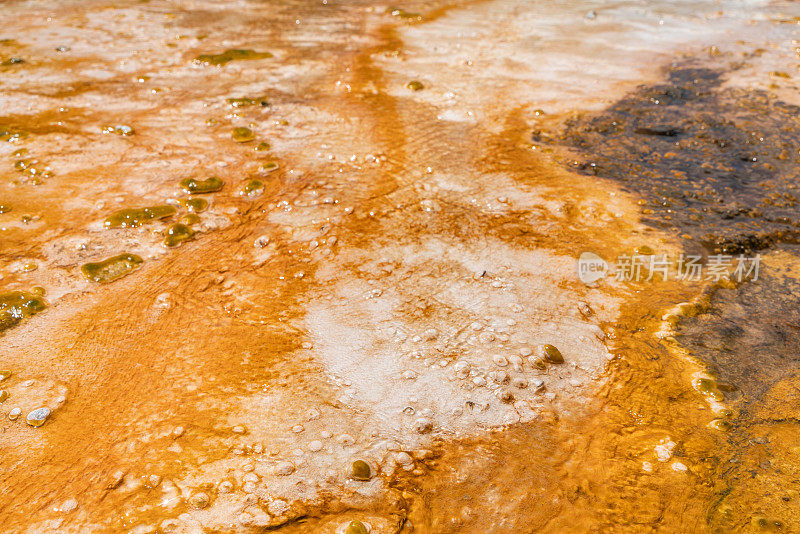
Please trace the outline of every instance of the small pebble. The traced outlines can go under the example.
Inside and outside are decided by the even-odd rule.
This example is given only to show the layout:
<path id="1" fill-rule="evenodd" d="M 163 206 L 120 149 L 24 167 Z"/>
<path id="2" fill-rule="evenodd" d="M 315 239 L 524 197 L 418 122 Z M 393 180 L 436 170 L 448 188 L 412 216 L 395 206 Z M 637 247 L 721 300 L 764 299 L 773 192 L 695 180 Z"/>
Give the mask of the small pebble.
<path id="1" fill-rule="evenodd" d="M 275 474 L 285 476 L 289 475 L 293 473 L 295 469 L 294 465 L 291 462 L 286 461 L 280 462 L 275 466 Z"/>
<path id="2" fill-rule="evenodd" d="M 414 430 L 418 433 L 423 434 L 431 432 L 433 428 L 433 424 L 431 420 L 427 418 L 420 418 L 414 421 L 413 426 Z"/>
<path id="3" fill-rule="evenodd" d="M 285 501 L 277 499 L 268 504 L 267 508 L 269 513 L 274 516 L 280 516 L 286 513 L 290 509 L 290 505 Z"/>

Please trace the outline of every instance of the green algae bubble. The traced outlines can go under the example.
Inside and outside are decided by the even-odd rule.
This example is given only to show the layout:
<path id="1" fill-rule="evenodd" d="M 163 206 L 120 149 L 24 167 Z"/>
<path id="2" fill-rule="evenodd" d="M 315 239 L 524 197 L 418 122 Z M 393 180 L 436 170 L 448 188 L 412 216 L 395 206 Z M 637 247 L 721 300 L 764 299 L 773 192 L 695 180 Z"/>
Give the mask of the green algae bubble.
<path id="1" fill-rule="evenodd" d="M 269 143 L 261 141 L 253 149 L 253 150 L 258 152 L 270 150 L 271 146 Z"/>
<path id="2" fill-rule="evenodd" d="M 549 344 L 546 344 L 541 347 L 541 355 L 544 360 L 548 363 L 559 364 L 564 363 L 564 359 L 559 349 L 554 346 Z"/>
<path id="3" fill-rule="evenodd" d="M 248 49 L 230 49 L 220 54 L 206 55 L 202 55 L 198 56 L 194 59 L 194 63 L 213 66 L 223 66 L 228 63 L 235 60 L 253 60 L 264 59 L 273 57 L 273 54 L 266 52 L 258 52 Z"/>
<path id="4" fill-rule="evenodd" d="M 12 291 L 0 294 L 0 332 L 19 324 L 22 320 L 31 316 L 45 309 L 47 305 L 45 301 L 39 296 L 29 292 L 21 291 Z M 7 371 L 1 371 L 1 375 Z"/>
<path id="5" fill-rule="evenodd" d="M 22 130 L 21 130 L 9 125 L 0 124 L 0 141 L 6 141 L 12 143 L 16 143 L 27 137 L 30 133 Z"/>
<path id="6" fill-rule="evenodd" d="M 109 283 L 125 276 L 129 274 L 139 267 L 143 262 L 142 258 L 133 254 L 123 253 L 100 262 L 83 264 L 81 271 L 88 280 L 100 283 Z"/>
<path id="7" fill-rule="evenodd" d="M 201 218 L 194 213 L 189 213 L 180 217 L 179 222 L 185 225 L 189 225 L 190 226 L 201 222 Z"/>
<path id="8" fill-rule="evenodd" d="M 0 390 L 0 403 L 4 402 L 7 399 L 9 395 L 7 391 L 5 390 Z"/>
<path id="9" fill-rule="evenodd" d="M 208 201 L 203 198 L 192 198 L 188 199 L 180 199 L 176 202 L 180 205 L 189 211 L 193 213 L 198 213 L 202 212 L 206 210 L 208 206 Z"/>
<path id="10" fill-rule="evenodd" d="M 349 523 L 344 532 L 344 534 L 368 534 L 368 531 L 365 525 L 361 522 L 357 520 L 354 520 Z"/>
<path id="11" fill-rule="evenodd" d="M 424 86 L 421 81 L 415 80 L 414 80 L 409 82 L 406 86 L 409 89 L 413 91 L 418 91 L 423 90 Z"/>
<path id="12" fill-rule="evenodd" d="M 195 233 L 189 226 L 180 223 L 176 223 L 167 230 L 167 234 L 164 241 L 164 245 L 168 247 L 174 247 L 180 245 L 182 242 L 187 241 L 193 238 Z"/>
<path id="13" fill-rule="evenodd" d="M 270 103 L 265 100 L 244 97 L 242 98 L 229 98 L 225 101 L 234 108 L 247 107 L 256 105 L 260 105 L 262 107 L 268 107 Z"/>
<path id="14" fill-rule="evenodd" d="M 197 180 L 193 178 L 187 178 L 181 181 L 179 184 L 187 194 L 201 194 L 219 191 L 223 187 L 224 183 L 221 179 L 212 176 L 205 180 Z"/>
<path id="15" fill-rule="evenodd" d="M 362 460 L 357 460 L 352 463 L 351 469 L 351 474 L 352 478 L 359 480 L 369 480 L 371 477 L 371 470 L 370 466 L 366 461 Z"/>
<path id="16" fill-rule="evenodd" d="M 255 139 L 255 135 L 253 131 L 248 128 L 244 127 L 235 127 L 232 132 L 232 139 L 237 142 L 242 143 L 249 142 Z"/>
<path id="17" fill-rule="evenodd" d="M 39 163 L 39 161 L 35 159 L 23 159 L 15 162 L 14 165 L 15 170 L 20 171 L 20 172 L 30 168 Z"/>
<path id="18" fill-rule="evenodd" d="M 717 386 L 714 380 L 707 378 L 697 378 L 692 381 L 692 385 L 695 390 L 702 395 L 706 396 L 718 401 L 723 401 L 724 396 Z"/>
<path id="19" fill-rule="evenodd" d="M 243 186 L 240 194 L 244 196 L 253 197 L 259 196 L 263 193 L 264 189 L 264 185 L 261 181 L 257 180 L 252 180 Z"/>
<path id="20" fill-rule="evenodd" d="M 723 419 L 714 419 L 708 424 L 708 428 L 715 430 L 722 431 L 726 431 L 730 430 L 732 426 L 731 423 Z"/>
<path id="21" fill-rule="evenodd" d="M 0 370 L 0 381 L 3 381 L 11 377 L 13 373 L 9 370 Z"/>
<path id="22" fill-rule="evenodd" d="M 0 214 L 10 212 L 12 209 L 12 207 L 6 204 L 4 204 L 0 203 Z"/>
<path id="23" fill-rule="evenodd" d="M 276 171 L 279 167 L 278 163 L 271 161 L 262 163 L 259 167 L 259 171 L 264 174 L 267 174 Z"/>
<path id="24" fill-rule="evenodd" d="M 654 254 L 654 251 L 650 247 L 646 245 L 642 245 L 635 248 L 634 251 L 637 255 L 642 255 L 649 256 Z"/>
<path id="25" fill-rule="evenodd" d="M 152 221 L 165 218 L 174 215 L 177 211 L 174 206 L 166 205 L 161 205 L 152 207 L 125 209 L 117 211 L 108 217 L 104 222 L 104 226 L 108 228 L 132 227 L 137 227 Z"/>

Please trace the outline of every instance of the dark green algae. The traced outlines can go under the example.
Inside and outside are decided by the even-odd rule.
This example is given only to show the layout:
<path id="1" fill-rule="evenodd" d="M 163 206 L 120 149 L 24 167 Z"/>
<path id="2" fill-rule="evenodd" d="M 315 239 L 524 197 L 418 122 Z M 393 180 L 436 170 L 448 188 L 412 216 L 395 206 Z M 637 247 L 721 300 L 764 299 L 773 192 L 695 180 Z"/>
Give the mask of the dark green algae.
<path id="1" fill-rule="evenodd" d="M 121 278 L 129 274 L 140 267 L 143 262 L 142 258 L 134 254 L 124 253 L 99 262 L 93 262 L 84 264 L 81 268 L 81 272 L 88 280 L 99 283 L 109 283 Z"/>
<path id="2" fill-rule="evenodd" d="M 150 207 L 123 209 L 113 213 L 103 222 L 106 228 L 137 227 L 153 221 L 166 218 L 175 214 L 177 210 L 174 206 L 166 205 L 159 205 Z"/>
<path id="3" fill-rule="evenodd" d="M 218 191 L 223 187 L 224 183 L 222 180 L 217 177 L 212 176 L 204 180 L 198 180 L 194 178 L 187 178 L 180 181 L 179 185 L 187 194 L 198 194 L 209 193 Z"/>
<path id="4" fill-rule="evenodd" d="M 0 293 L 0 333 L 18 324 L 28 317 L 32 316 L 46 308 L 47 304 L 40 294 L 36 294 L 32 292 L 20 291 L 9 291 L 11 292 Z"/>
<path id="5" fill-rule="evenodd" d="M 272 58 L 273 54 L 269 52 L 259 52 L 249 49 L 229 49 L 222 53 L 218 54 L 206 54 L 197 56 L 194 60 L 194 63 L 199 64 L 213 66 L 223 66 L 232 61 L 241 60 L 254 60 Z"/>

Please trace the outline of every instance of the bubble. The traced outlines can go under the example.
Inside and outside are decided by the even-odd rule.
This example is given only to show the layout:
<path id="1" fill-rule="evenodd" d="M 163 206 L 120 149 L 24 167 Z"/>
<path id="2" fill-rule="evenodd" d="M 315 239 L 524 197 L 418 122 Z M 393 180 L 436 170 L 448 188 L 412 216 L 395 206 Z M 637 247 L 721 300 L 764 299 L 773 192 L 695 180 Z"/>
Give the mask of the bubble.
<path id="1" fill-rule="evenodd" d="M 414 80 L 407 83 L 406 86 L 408 89 L 416 92 L 422 90 L 424 87 L 423 83 L 417 80 Z"/>
<path id="2" fill-rule="evenodd" d="M 559 349 L 554 346 L 550 344 L 544 344 L 539 347 L 539 358 L 548 363 L 556 364 L 560 364 L 564 363 L 564 359 Z"/>
<path id="3" fill-rule="evenodd" d="M 9 419 L 13 421 L 17 419 L 21 414 L 22 410 L 21 409 L 17 407 L 18 408 L 13 408 L 9 413 L 8 415 Z"/>
<path id="4" fill-rule="evenodd" d="M 133 254 L 124 253 L 117 256 L 112 257 L 100 262 L 83 264 L 81 271 L 88 280 L 99 283 L 108 283 L 114 281 L 127 275 L 139 268 L 143 261 L 141 257 Z"/>
<path id="5" fill-rule="evenodd" d="M 504 357 L 500 355 L 494 355 L 492 359 L 494 364 L 500 367 L 504 367 L 508 365 L 508 360 Z"/>
<path id="6" fill-rule="evenodd" d="M 193 178 L 188 178 L 184 179 L 179 182 L 180 187 L 188 194 L 201 194 L 219 191 L 223 187 L 224 183 L 222 180 L 217 177 L 213 176 L 203 180 L 197 180 Z"/>
<path id="7" fill-rule="evenodd" d="M 274 56 L 269 52 L 258 52 L 248 49 L 229 49 L 222 53 L 211 55 L 200 55 L 195 58 L 193 62 L 199 64 L 210 66 L 223 66 L 231 61 L 240 60 L 254 60 L 270 58 Z"/>
<path id="8" fill-rule="evenodd" d="M 9 396 L 9 394 L 7 390 L 0 390 L 0 403 L 4 402 Z"/>
<path id="9" fill-rule="evenodd" d="M 210 498 L 208 494 L 204 492 L 197 492 L 191 496 L 190 501 L 192 506 L 198 509 L 203 509 L 207 507 L 210 503 Z"/>
<path id="10" fill-rule="evenodd" d="M 509 391 L 503 390 L 505 391 L 501 391 L 498 395 L 498 398 L 504 403 L 508 404 L 513 402 L 514 398 L 513 394 Z"/>
<path id="11" fill-rule="evenodd" d="M 134 129 L 127 125 L 118 125 L 114 127 L 114 133 L 118 135 L 127 136 L 134 134 Z"/>
<path id="12" fill-rule="evenodd" d="M 189 213 L 181 216 L 178 221 L 179 223 L 190 226 L 201 222 L 201 218 L 197 214 L 193 213 Z"/>
<path id="13" fill-rule="evenodd" d="M 271 146 L 268 142 L 261 141 L 252 149 L 257 152 L 262 152 L 270 150 Z"/>
<path id="14" fill-rule="evenodd" d="M 729 421 L 722 419 L 715 419 L 709 422 L 708 427 L 714 430 L 723 431 L 728 431 L 733 427 Z"/>
<path id="15" fill-rule="evenodd" d="M 44 310 L 47 306 L 46 302 L 40 296 L 24 291 L 10 291 L 12 292 L 0 293 L 0 332 L 18 324 L 24 319 L 32 316 Z M 3 380 L 11 376 L 11 371 L 0 371 L 0 380 Z"/>
<path id="16" fill-rule="evenodd" d="M 0 381 L 6 380 L 12 376 L 12 371 L 8 370 L 0 370 Z"/>
<path id="17" fill-rule="evenodd" d="M 264 184 L 259 180 L 251 180 L 244 185 L 240 192 L 241 196 L 255 197 L 259 196 L 263 193 L 264 189 Z"/>
<path id="18" fill-rule="evenodd" d="M 279 165 L 275 162 L 271 161 L 263 162 L 259 167 L 259 171 L 263 174 L 268 174 L 275 171 L 279 169 Z"/>
<path id="19" fill-rule="evenodd" d="M 308 444 L 308 449 L 312 452 L 318 452 L 323 449 L 323 444 L 320 440 L 316 440 L 311 442 Z"/>
<path id="20" fill-rule="evenodd" d="M 592 316 L 594 312 L 593 311 L 589 304 L 584 302 L 580 302 L 577 304 L 577 308 L 580 314 L 584 317 L 588 317 Z"/>
<path id="21" fill-rule="evenodd" d="M 113 228 L 128 227 L 132 228 L 137 227 L 152 221 L 162 219 L 174 215 L 177 211 L 174 206 L 166 205 L 149 207 L 125 209 L 112 213 L 104 222 L 105 228 Z"/>
<path id="22" fill-rule="evenodd" d="M 255 135 L 253 131 L 246 127 L 235 127 L 232 132 L 232 139 L 237 142 L 242 143 L 250 142 L 255 139 Z"/>
<path id="23" fill-rule="evenodd" d="M 507 384 L 510 379 L 509 374 L 505 371 L 492 371 L 489 375 L 493 382 L 500 384 Z"/>
<path id="24" fill-rule="evenodd" d="M 654 254 L 654 251 L 650 247 L 646 245 L 642 245 L 635 248 L 634 251 L 636 254 L 641 255 L 649 256 Z"/>
<path id="25" fill-rule="evenodd" d="M 27 424 L 33 427 L 39 427 L 44 424 L 51 414 L 51 410 L 46 407 L 42 407 L 37 409 L 30 412 L 26 418 Z"/>
<path id="26" fill-rule="evenodd" d="M 167 247 L 174 247 L 179 245 L 185 241 L 191 240 L 194 237 L 195 233 L 189 226 L 181 223 L 176 223 L 169 227 L 163 243 Z"/>
<path id="27" fill-rule="evenodd" d="M 355 479 L 364 481 L 369 480 L 372 476 L 372 471 L 370 465 L 366 461 L 362 460 L 356 460 L 351 464 L 351 469 L 350 476 Z"/>
<path id="28" fill-rule="evenodd" d="M 369 531 L 365 525 L 361 522 L 357 520 L 352 520 L 347 526 L 344 531 L 344 534 L 369 534 Z"/>
<path id="29" fill-rule="evenodd" d="M 198 198 L 181 199 L 177 199 L 177 203 L 184 208 L 193 213 L 200 213 L 206 210 L 208 206 L 208 201 L 204 198 Z"/>
<path id="30" fill-rule="evenodd" d="M 269 103 L 264 100 L 245 97 L 241 97 L 237 98 L 229 98 L 225 100 L 232 107 L 236 108 L 253 106 L 259 104 L 263 107 L 268 107 Z"/>

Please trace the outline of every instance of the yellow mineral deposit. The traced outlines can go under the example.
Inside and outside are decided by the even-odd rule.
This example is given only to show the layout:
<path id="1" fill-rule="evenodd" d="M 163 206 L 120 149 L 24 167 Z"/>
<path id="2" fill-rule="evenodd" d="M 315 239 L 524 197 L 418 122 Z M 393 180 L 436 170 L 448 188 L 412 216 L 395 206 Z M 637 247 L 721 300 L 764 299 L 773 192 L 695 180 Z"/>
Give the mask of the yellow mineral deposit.
<path id="1" fill-rule="evenodd" d="M 797 249 L 800 79 L 797 75 L 799 3 L 778 1 L 614 2 L 423 1 L 395 3 L 316 1 L 3 2 L 0 45 L 0 533 L 241 533 L 800 532 L 799 390 L 800 256 Z M 581 281 L 584 259 L 595 278 Z"/>

